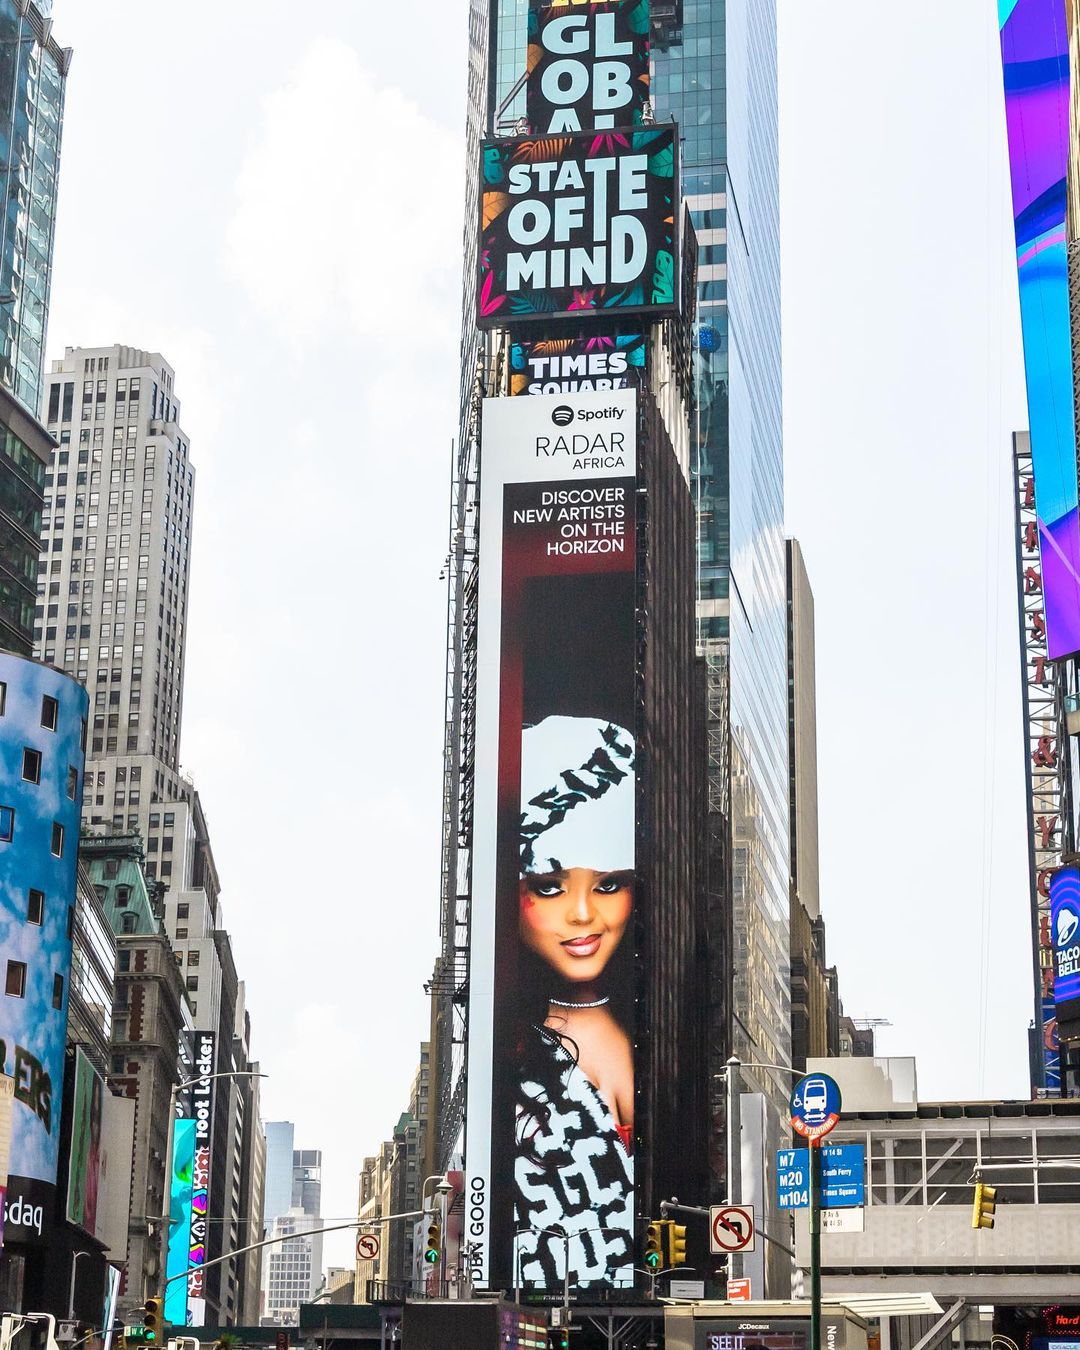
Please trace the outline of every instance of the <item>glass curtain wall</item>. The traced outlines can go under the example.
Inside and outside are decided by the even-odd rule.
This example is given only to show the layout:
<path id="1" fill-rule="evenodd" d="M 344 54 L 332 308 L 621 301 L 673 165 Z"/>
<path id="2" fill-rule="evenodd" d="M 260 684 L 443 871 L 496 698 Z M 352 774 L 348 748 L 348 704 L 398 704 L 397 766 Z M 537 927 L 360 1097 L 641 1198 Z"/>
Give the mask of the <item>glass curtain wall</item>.
<path id="1" fill-rule="evenodd" d="M 0 172 L 4 204 L 0 235 L 0 378 L 36 417 L 39 413 L 42 389 L 45 333 L 47 326 L 65 85 L 69 54 L 46 35 L 46 25 L 40 5 L 22 5 L 16 0 L 0 0 Z"/>

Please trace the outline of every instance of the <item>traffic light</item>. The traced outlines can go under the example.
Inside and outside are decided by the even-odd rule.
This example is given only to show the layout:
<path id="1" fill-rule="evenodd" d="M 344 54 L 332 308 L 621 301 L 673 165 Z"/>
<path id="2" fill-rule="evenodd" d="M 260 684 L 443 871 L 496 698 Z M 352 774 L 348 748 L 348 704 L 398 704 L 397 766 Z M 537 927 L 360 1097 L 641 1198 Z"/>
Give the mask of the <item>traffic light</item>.
<path id="1" fill-rule="evenodd" d="M 977 1229 L 993 1229 L 996 1204 L 996 1188 L 984 1184 L 980 1182 L 975 1185 L 974 1201 L 972 1217 L 972 1228 Z"/>
<path id="2" fill-rule="evenodd" d="M 686 1264 L 687 1258 L 686 1235 L 687 1230 L 685 1226 L 669 1220 L 667 1227 L 668 1231 L 668 1267 L 676 1267 Z"/>
<path id="3" fill-rule="evenodd" d="M 146 1300 L 142 1319 L 143 1327 L 143 1339 L 148 1343 L 160 1343 L 163 1338 L 164 1323 L 163 1310 L 163 1299 L 155 1297 Z"/>
<path id="4" fill-rule="evenodd" d="M 667 1221 L 651 1221 L 647 1224 L 644 1257 L 644 1264 L 650 1272 L 658 1271 L 663 1264 L 664 1257 L 663 1244 L 664 1229 L 667 1225 Z"/>
<path id="5" fill-rule="evenodd" d="M 424 1255 L 424 1262 L 433 1266 L 439 1262 L 441 1253 L 441 1226 L 438 1219 L 433 1217 L 427 1229 L 426 1244 Z"/>

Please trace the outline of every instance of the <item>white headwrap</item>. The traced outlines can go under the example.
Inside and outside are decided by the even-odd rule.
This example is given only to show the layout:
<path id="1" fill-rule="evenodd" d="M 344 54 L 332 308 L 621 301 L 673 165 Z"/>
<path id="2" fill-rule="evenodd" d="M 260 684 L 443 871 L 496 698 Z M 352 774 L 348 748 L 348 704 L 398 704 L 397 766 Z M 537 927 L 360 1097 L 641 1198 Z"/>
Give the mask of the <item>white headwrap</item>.
<path id="1" fill-rule="evenodd" d="M 631 733 L 617 724 L 594 718 L 551 716 L 522 732 L 520 854 L 521 875 L 556 872 L 578 865 L 600 871 L 633 870 L 635 859 L 635 740 Z"/>

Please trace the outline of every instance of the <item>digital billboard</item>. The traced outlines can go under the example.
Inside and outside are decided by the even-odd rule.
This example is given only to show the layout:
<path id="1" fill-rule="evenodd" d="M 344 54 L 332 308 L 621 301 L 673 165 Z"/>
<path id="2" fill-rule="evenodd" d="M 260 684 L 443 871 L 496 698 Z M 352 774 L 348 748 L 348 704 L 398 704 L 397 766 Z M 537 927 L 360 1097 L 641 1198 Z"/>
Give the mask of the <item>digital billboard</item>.
<path id="1" fill-rule="evenodd" d="M 205 1274 L 202 1268 L 207 1259 L 210 1173 L 212 1152 L 213 1108 L 213 1075 L 215 1071 L 215 1034 L 207 1031 L 195 1031 L 194 1036 L 194 1056 L 193 1073 L 201 1076 L 187 1089 L 188 1112 L 195 1124 L 195 1130 L 188 1253 L 188 1325 L 200 1326 L 205 1324 Z"/>
<path id="2" fill-rule="evenodd" d="M 511 344 L 511 395 L 552 393 L 603 392 L 641 384 L 645 378 L 648 341 L 644 335 L 596 335 L 583 337 L 546 338 L 516 341 Z"/>
<path id="3" fill-rule="evenodd" d="M 1050 879 L 1051 917 L 1051 934 L 1054 970 L 1053 994 L 1058 1017 L 1061 1022 L 1063 1005 L 1071 1004 L 1067 1020 L 1072 1021 L 1080 1014 L 1080 869 L 1069 867 L 1055 871 Z"/>
<path id="4" fill-rule="evenodd" d="M 478 324 L 485 327 L 551 322 L 555 318 L 644 314 L 659 317 L 677 312 L 677 128 L 665 126 L 489 141 L 482 146 L 480 242 L 478 272 Z"/>
<path id="5" fill-rule="evenodd" d="M 481 545 L 475 785 L 475 842 L 471 925 L 465 1241 L 471 1244 L 474 1282 L 559 1289 L 568 1266 L 572 1289 L 634 1286 L 635 882 L 637 809 L 636 590 L 637 393 L 629 391 L 484 400 L 482 431 Z"/>
<path id="6" fill-rule="evenodd" d="M 187 1280 L 176 1278 L 166 1287 L 166 1319 L 179 1325 L 204 1326 L 206 1310 L 204 1265 L 208 1257 L 208 1203 L 213 1137 L 213 1095 L 216 1037 L 212 1031 L 195 1031 L 193 1045 L 192 1082 L 181 1097 L 179 1108 L 182 1113 L 173 1123 L 173 1162 L 170 1195 L 167 1277 L 179 1276 L 185 1271 L 189 1272 Z"/>
<path id="7" fill-rule="evenodd" d="M 526 114 L 532 132 L 539 134 L 622 127 L 640 123 L 649 95 L 649 58 L 650 26 L 649 0 L 577 0 L 571 4 L 564 0 L 530 0 L 528 18 Z"/>
<path id="8" fill-rule="evenodd" d="M 998 0 L 1026 382 L 1049 658 L 1053 660 L 1080 651 L 1080 526 L 1074 417 L 1074 386 L 1067 263 L 1066 196 L 1070 117 L 1069 39 L 1065 0 Z"/>
<path id="9" fill-rule="evenodd" d="M 82 797 L 87 693 L 75 681 L 44 665 L 0 652 L 0 972 L 5 982 L 0 1005 L 0 1072 L 15 1080 L 5 1231 L 5 1242 L 47 1243 L 53 1218 L 60 1141 L 77 854 Z"/>
<path id="10" fill-rule="evenodd" d="M 164 1313 L 166 1321 L 178 1326 L 188 1326 L 187 1281 L 181 1277 L 189 1267 L 190 1236 L 192 1221 L 192 1200 L 195 1148 L 195 1120 L 187 1118 L 173 1120 L 172 1173 L 169 1179 L 169 1226 L 167 1250 L 165 1302 Z"/>
<path id="11" fill-rule="evenodd" d="M 75 1051 L 72 1127 L 66 1210 L 67 1221 L 79 1227 L 92 1236 L 97 1234 L 98 1192 L 102 1163 L 103 1107 L 105 1083 L 80 1047 Z"/>

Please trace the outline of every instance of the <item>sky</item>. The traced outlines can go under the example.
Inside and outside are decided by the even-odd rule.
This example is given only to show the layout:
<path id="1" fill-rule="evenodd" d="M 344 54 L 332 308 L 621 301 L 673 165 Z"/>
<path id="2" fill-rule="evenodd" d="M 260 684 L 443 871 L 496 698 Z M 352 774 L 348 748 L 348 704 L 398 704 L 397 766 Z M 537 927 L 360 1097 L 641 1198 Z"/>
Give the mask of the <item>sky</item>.
<path id="1" fill-rule="evenodd" d="M 197 475 L 182 757 L 207 809 L 225 909 L 263 1071 L 264 1118 L 295 1120 L 297 1146 L 324 1150 L 324 1215 L 354 1215 L 360 1167 L 404 1110 L 430 1010 L 422 990 L 437 949 L 446 594 L 438 576 L 447 550 L 449 452 L 455 431 L 464 159 L 466 0 L 399 0 L 391 7 L 337 0 L 304 9 L 283 0 L 177 5 L 161 0 L 55 0 L 55 36 L 76 51 L 69 79 L 48 350 L 117 343 L 162 352 L 172 365 Z M 780 0 L 787 525 L 802 543 L 816 599 L 822 906 L 847 1012 L 892 1023 L 878 1031 L 883 1053 L 917 1055 L 922 1097 L 1024 1096 L 1030 995 L 1019 670 L 1010 491 L 1010 435 L 1025 419 L 995 16 L 991 0 L 914 0 L 885 14 L 859 0 Z M 349 1235 L 326 1239 L 327 1264 L 352 1264 Z"/>

